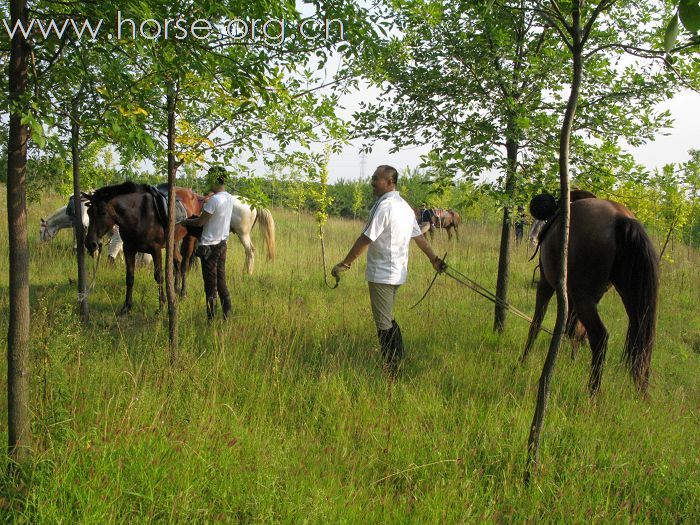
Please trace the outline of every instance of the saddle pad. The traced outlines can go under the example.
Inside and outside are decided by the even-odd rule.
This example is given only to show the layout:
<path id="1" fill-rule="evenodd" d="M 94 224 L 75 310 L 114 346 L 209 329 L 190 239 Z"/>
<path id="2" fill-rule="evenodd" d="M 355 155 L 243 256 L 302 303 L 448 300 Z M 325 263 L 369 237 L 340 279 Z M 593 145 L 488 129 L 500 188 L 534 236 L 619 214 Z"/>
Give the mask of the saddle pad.
<path id="1" fill-rule="evenodd" d="M 156 210 L 160 221 L 164 228 L 167 228 L 168 218 L 168 184 L 159 184 L 161 185 L 149 187 L 154 198 Z M 187 211 L 179 197 L 176 196 L 175 211 L 175 224 L 180 223 L 188 217 Z"/>

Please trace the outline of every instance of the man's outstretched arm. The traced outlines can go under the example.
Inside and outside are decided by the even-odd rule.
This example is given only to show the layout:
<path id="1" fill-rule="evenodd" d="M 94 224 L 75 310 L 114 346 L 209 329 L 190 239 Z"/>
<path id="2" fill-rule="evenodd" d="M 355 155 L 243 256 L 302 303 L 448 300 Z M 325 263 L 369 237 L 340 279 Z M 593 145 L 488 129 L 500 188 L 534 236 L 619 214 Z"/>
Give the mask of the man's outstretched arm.
<path id="1" fill-rule="evenodd" d="M 367 248 L 372 241 L 362 233 L 357 239 L 348 253 L 342 261 L 334 266 L 331 273 L 334 277 L 339 278 L 339 274 L 349 269 L 353 261 L 357 259 Z"/>
<path id="2" fill-rule="evenodd" d="M 441 272 L 447 269 L 447 264 L 435 254 L 432 248 L 428 242 L 422 234 L 412 238 L 429 259 L 431 263 L 436 271 Z"/>

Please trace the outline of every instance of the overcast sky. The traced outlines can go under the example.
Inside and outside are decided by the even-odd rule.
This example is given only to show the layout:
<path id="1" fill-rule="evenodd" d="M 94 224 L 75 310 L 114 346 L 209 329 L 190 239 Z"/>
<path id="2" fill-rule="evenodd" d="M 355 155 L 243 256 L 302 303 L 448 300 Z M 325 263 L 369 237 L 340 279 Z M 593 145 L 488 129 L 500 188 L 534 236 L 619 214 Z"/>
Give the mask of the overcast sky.
<path id="1" fill-rule="evenodd" d="M 685 162 L 688 158 L 687 151 L 692 148 L 700 149 L 700 94 L 684 90 L 671 100 L 661 105 L 659 109 L 670 109 L 674 122 L 674 128 L 662 132 L 668 135 L 659 135 L 655 141 L 642 147 L 629 149 L 638 162 L 650 169 L 658 168 L 669 163 Z M 376 142 L 371 153 L 366 156 L 365 176 L 369 176 L 377 165 L 390 164 L 400 170 L 407 166 L 414 167 L 420 163 L 420 156 L 428 151 L 426 147 L 405 149 L 393 154 L 389 153 L 392 143 Z M 359 142 L 353 147 L 346 147 L 341 154 L 332 156 L 330 164 L 330 182 L 341 178 L 353 180 L 361 176 L 361 160 L 359 150 Z M 346 109 L 342 114 L 346 118 L 351 118 L 352 111 L 358 108 L 360 99 L 365 100 L 372 96 L 372 90 L 367 91 L 363 90 L 361 95 L 356 93 L 341 100 Z"/>

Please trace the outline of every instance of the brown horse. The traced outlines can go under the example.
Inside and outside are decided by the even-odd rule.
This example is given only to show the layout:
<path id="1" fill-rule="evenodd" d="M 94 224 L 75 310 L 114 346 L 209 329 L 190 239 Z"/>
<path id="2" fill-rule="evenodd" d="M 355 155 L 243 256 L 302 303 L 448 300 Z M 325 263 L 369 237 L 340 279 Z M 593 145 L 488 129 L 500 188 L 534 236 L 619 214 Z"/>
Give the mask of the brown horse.
<path id="1" fill-rule="evenodd" d="M 431 209 L 432 224 L 435 226 L 430 231 L 432 241 L 434 234 L 434 229 L 438 228 L 447 230 L 448 240 L 452 240 L 452 234 L 451 230 L 453 230 L 458 241 L 459 240 L 458 227 L 461 223 L 461 217 L 455 210 L 447 210 L 437 208 L 435 209 Z"/>
<path id="2" fill-rule="evenodd" d="M 93 257 L 101 248 L 101 238 L 110 231 L 114 225 L 118 225 L 123 242 L 123 248 L 126 265 L 126 298 L 120 314 L 128 313 L 132 306 L 132 292 L 134 280 L 135 257 L 137 252 L 147 253 L 152 256 L 154 265 L 154 277 L 159 287 L 159 304 L 161 308 L 165 300 L 163 288 L 162 255 L 167 239 L 165 230 L 160 220 L 156 207 L 156 202 L 147 185 L 126 182 L 121 184 L 103 187 L 90 194 L 83 194 L 88 200 L 88 213 L 90 221 L 85 241 L 85 247 Z M 175 251 L 176 278 L 180 283 L 180 293 L 184 296 L 186 288 L 186 272 L 197 240 L 188 234 L 184 227 L 176 225 L 175 242 L 183 240 L 179 254 Z M 188 216 L 200 214 L 202 204 L 196 193 L 189 189 L 177 187 L 174 191 L 186 209 Z"/>
<path id="3" fill-rule="evenodd" d="M 598 313 L 597 305 L 611 285 L 615 287 L 625 307 L 629 321 L 625 347 L 626 362 L 636 386 L 645 393 L 648 387 L 651 357 L 655 336 L 659 276 L 658 257 L 647 234 L 630 210 L 616 202 L 593 198 L 585 198 L 571 203 L 567 288 L 571 312 L 567 329 L 569 336 L 582 335 L 579 322 L 587 333 L 592 353 L 589 388 L 592 395 L 599 390 L 609 334 Z M 551 221 L 540 240 L 540 261 L 542 276 L 537 288 L 535 312 L 522 359 L 526 358 L 538 334 L 549 301 L 554 293 L 557 280 L 560 250 L 560 222 L 550 209 L 544 213 L 533 206 L 534 198 L 530 208 L 535 219 Z"/>

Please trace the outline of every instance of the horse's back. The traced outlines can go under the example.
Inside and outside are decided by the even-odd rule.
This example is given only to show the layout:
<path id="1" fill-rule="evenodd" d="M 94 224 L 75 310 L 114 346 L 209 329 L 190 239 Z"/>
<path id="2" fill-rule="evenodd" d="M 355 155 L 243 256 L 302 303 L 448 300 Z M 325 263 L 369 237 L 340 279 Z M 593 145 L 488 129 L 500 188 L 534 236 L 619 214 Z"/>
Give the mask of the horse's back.
<path id="1" fill-rule="evenodd" d="M 231 230 L 240 236 L 250 233 L 257 215 L 256 209 L 249 204 L 246 200 L 236 195 L 232 195 L 233 199 L 233 206 L 231 218 Z"/>
<path id="2" fill-rule="evenodd" d="M 634 218 L 634 214 L 621 204 L 607 200 L 586 198 L 571 203 L 568 262 L 568 278 L 572 288 L 584 288 L 595 296 L 602 296 L 608 285 L 615 260 L 617 246 L 616 237 L 616 222 L 621 218 Z M 555 284 L 559 259 L 561 230 L 560 221 L 557 219 L 543 241 L 541 248 L 541 262 L 544 273 L 550 283 Z"/>

